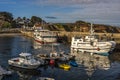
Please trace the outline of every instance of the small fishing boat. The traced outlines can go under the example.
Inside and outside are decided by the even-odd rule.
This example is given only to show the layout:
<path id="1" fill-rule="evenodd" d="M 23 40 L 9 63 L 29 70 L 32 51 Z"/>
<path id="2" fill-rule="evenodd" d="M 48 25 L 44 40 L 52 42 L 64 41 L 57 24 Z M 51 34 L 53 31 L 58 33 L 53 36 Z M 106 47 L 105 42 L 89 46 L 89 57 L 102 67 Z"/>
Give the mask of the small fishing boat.
<path id="1" fill-rule="evenodd" d="M 28 69 L 35 69 L 39 67 L 41 63 L 39 63 L 41 62 L 37 60 L 29 53 L 20 53 L 19 55 L 20 57 L 10 59 L 9 61 L 8 59 L 8 64 L 12 66 L 23 68 Z"/>
<path id="2" fill-rule="evenodd" d="M 40 77 L 35 80 L 56 80 L 54 78 L 44 77 Z"/>
<path id="3" fill-rule="evenodd" d="M 74 67 L 78 67 L 78 65 L 76 61 L 75 60 L 71 60 L 69 63 L 70 65 Z"/>
<path id="4" fill-rule="evenodd" d="M 59 67 L 65 70 L 70 70 L 71 66 L 67 64 L 63 63 L 64 64 L 59 64 Z"/>

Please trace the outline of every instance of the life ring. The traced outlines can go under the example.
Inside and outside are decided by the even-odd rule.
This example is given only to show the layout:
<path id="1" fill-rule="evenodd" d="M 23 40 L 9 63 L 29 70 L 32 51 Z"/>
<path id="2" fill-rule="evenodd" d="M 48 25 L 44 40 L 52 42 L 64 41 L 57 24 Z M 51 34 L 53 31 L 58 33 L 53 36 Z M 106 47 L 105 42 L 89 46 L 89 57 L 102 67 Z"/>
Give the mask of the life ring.
<path id="1" fill-rule="evenodd" d="M 97 51 L 100 51 L 100 48 L 98 46 Z"/>

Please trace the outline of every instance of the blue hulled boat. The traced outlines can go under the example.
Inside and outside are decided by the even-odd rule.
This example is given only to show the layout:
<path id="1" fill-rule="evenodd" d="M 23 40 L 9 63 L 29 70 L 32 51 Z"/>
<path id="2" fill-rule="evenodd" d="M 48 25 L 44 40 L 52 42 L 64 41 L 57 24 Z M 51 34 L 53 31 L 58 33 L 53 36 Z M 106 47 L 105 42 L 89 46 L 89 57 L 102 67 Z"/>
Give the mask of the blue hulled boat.
<path id="1" fill-rule="evenodd" d="M 69 63 L 70 65 L 74 67 L 78 67 L 78 65 L 76 61 L 75 60 L 71 60 Z"/>

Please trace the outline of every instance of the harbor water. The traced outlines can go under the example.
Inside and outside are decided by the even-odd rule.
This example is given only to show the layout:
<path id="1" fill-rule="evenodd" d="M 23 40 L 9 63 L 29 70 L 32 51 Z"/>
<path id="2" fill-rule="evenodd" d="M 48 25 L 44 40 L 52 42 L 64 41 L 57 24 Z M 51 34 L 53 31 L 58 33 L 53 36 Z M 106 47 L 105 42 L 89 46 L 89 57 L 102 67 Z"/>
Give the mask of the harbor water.
<path id="1" fill-rule="evenodd" d="M 50 77 L 55 79 L 56 80 L 120 80 L 120 65 L 119 61 L 115 61 L 110 60 L 109 55 L 100 55 L 94 54 L 92 55 L 88 53 L 74 53 L 76 57 L 76 62 L 78 63 L 78 67 L 72 67 L 72 65 L 70 70 L 65 70 L 58 67 L 48 65 L 39 67 L 37 70 L 28 70 L 15 67 L 12 67 L 8 65 L 8 60 L 15 57 L 18 57 L 21 52 L 26 52 L 30 53 L 34 55 L 43 53 L 51 53 L 49 52 L 53 49 L 59 52 L 60 51 L 65 51 L 65 53 L 70 54 L 70 45 L 62 44 L 63 43 L 58 44 L 54 44 L 54 47 L 52 44 L 46 45 L 48 44 L 43 45 L 34 41 L 34 39 L 20 35 L 11 35 L 7 36 L 8 35 L 4 36 L 0 36 L 0 65 L 6 69 L 10 70 L 13 72 L 12 75 L 6 76 L 5 74 L 2 80 L 35 80 L 40 77 Z M 113 52 L 112 54 L 114 54 Z"/>

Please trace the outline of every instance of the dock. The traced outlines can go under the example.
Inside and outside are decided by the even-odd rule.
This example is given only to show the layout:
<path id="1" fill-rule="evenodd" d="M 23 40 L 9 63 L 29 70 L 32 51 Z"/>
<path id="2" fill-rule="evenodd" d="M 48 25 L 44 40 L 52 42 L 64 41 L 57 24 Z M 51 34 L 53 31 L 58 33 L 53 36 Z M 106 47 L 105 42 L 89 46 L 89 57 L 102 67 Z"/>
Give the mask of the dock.
<path id="1" fill-rule="evenodd" d="M 73 31 L 75 32 L 69 31 L 51 31 L 57 34 L 58 36 L 58 37 L 62 38 L 62 41 L 65 42 L 70 43 L 73 36 L 85 36 L 89 34 L 89 32 L 85 32 Z M 26 29 L 20 28 L 13 28 L 9 29 L 6 29 L 0 30 L 0 34 L 3 34 L 1 35 L 5 34 L 9 33 L 7 34 L 11 33 L 16 34 L 16 33 L 20 33 L 21 34 L 22 32 L 22 36 L 23 35 L 31 37 L 34 37 L 34 33 L 33 35 L 34 30 L 30 28 Z M 105 37 L 109 39 L 113 39 L 118 43 L 120 43 L 120 33 L 106 33 L 108 32 L 103 33 L 99 33 L 95 32 L 96 35 L 99 35 L 100 40 L 103 36 L 107 36 Z"/>
<path id="2" fill-rule="evenodd" d="M 60 37 L 62 38 L 63 42 L 70 43 L 71 43 L 71 40 L 73 36 L 79 36 L 77 35 L 82 36 L 84 36 L 89 34 L 89 32 L 73 32 L 59 31 L 52 31 L 55 33 Z M 104 35 L 107 39 L 114 39 L 116 42 L 117 43 L 119 44 L 120 42 L 120 33 L 96 33 L 94 34 L 99 35 L 100 40 Z M 21 33 L 26 36 L 33 37 L 34 37 L 33 32 L 34 31 L 25 31 L 21 30 Z"/>

